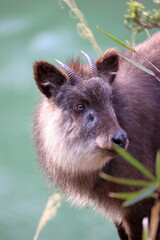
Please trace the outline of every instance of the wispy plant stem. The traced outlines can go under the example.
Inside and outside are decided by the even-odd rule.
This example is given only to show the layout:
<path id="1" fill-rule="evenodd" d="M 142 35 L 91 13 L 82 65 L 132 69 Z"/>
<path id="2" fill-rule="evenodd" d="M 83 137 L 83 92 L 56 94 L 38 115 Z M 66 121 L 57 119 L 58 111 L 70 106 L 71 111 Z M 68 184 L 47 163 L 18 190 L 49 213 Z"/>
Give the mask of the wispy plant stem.
<path id="1" fill-rule="evenodd" d="M 102 54 L 102 51 L 99 46 L 95 39 L 95 38 L 92 31 L 89 27 L 87 22 L 83 14 L 78 8 L 75 2 L 75 0 L 60 0 L 65 3 L 69 6 L 70 10 L 70 13 L 72 17 L 79 20 L 79 22 L 77 24 L 77 30 L 80 36 L 85 38 L 88 39 L 96 52 L 98 56 Z"/>
<path id="2" fill-rule="evenodd" d="M 53 194 L 49 199 L 47 203 L 44 211 L 40 220 L 39 219 L 39 223 L 34 237 L 33 240 L 37 240 L 39 236 L 40 233 L 48 221 L 52 219 L 56 214 L 57 213 L 57 209 L 61 206 L 60 199 L 61 201 L 61 197 L 60 194 Z"/>

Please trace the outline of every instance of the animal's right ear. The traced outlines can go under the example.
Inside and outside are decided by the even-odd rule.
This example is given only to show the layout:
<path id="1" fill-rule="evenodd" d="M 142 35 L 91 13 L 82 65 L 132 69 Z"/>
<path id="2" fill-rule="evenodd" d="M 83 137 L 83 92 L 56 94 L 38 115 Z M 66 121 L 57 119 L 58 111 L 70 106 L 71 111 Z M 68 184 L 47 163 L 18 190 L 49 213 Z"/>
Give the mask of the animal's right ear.
<path id="1" fill-rule="evenodd" d="M 66 79 L 64 75 L 53 65 L 47 62 L 43 61 L 37 61 L 39 62 L 35 62 L 33 67 L 34 71 L 34 77 L 37 85 L 39 89 L 45 96 L 49 98 L 52 96 L 53 92 L 58 90 L 66 81 Z"/>
<path id="2" fill-rule="evenodd" d="M 114 50 L 116 49 L 110 49 L 108 50 L 97 60 L 96 65 L 99 72 L 107 76 L 108 76 L 108 80 L 111 84 L 112 83 L 116 75 L 117 70 L 118 72 L 119 62 L 119 57 L 116 51 Z"/>

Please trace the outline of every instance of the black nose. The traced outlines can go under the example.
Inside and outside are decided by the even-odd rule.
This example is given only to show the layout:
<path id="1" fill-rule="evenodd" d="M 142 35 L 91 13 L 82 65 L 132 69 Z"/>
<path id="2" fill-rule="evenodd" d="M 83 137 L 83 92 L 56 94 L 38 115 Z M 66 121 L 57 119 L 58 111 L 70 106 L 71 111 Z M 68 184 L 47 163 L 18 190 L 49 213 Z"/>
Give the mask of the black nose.
<path id="1" fill-rule="evenodd" d="M 116 145 L 125 149 L 127 145 L 128 141 L 127 134 L 123 132 L 117 132 L 113 138 L 112 137 L 112 141 L 113 145 Z"/>

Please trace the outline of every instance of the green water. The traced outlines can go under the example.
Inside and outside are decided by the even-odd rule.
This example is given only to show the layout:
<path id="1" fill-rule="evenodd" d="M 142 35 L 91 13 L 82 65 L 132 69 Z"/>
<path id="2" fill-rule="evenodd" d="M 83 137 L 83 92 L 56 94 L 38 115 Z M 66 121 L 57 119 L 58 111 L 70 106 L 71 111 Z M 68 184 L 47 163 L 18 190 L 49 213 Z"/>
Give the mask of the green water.
<path id="1" fill-rule="evenodd" d="M 36 158 L 32 142 L 32 116 L 37 103 L 41 97 L 37 90 L 33 80 L 32 65 L 35 60 L 46 60 L 54 63 L 54 58 L 64 61 L 68 56 L 79 55 L 81 49 L 87 52 L 95 59 L 96 55 L 93 50 L 88 41 L 80 38 L 77 34 L 75 27 L 76 21 L 68 16 L 68 8 L 63 4 L 65 8 L 60 8 L 60 4 L 55 0 L 30 0 L 26 1 L 14 0 L 0 0 L 0 137 L 0 240 L 28 240 L 33 238 L 39 219 L 49 196 L 52 194 L 53 190 L 48 186 L 36 165 Z M 87 210 L 77 209 L 71 206 L 63 201 L 62 206 L 59 210 L 57 216 L 51 221 L 47 225 L 40 235 L 39 240 L 108 240 L 112 239 L 117 240 L 118 238 L 113 225 L 107 220 Z M 116 46 L 113 42 L 100 33 L 95 27 L 97 25 L 119 37 L 123 40 L 130 39 L 130 32 L 124 28 L 122 21 L 126 8 L 125 1 L 119 0 L 97 0 L 91 1 L 77 0 L 78 6 L 84 13 L 103 51 L 108 48 Z M 156 6 L 150 0 L 144 1 L 148 7 Z M 143 34 L 138 40 L 145 37 Z"/>

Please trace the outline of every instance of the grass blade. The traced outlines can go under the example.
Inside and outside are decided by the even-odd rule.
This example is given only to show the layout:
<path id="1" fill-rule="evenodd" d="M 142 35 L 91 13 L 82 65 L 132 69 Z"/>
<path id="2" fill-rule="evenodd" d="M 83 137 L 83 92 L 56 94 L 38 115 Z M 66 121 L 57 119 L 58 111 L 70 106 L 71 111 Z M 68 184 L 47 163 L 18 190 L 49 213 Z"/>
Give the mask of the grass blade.
<path id="1" fill-rule="evenodd" d="M 106 32 L 102 29 L 99 27 L 96 28 L 99 30 L 110 38 L 117 43 L 122 46 L 137 54 L 146 61 L 159 72 L 160 72 L 160 70 L 145 57 L 139 54 L 138 53 L 136 50 L 125 43 L 121 41 L 121 40 Z M 154 72 L 149 69 L 145 67 L 140 64 L 139 64 L 132 60 L 122 56 L 119 54 L 120 56 L 124 58 L 128 61 L 133 64 L 137 67 L 151 75 L 153 75 L 159 82 L 160 80 L 154 73 Z"/>
<path id="2" fill-rule="evenodd" d="M 144 175 L 149 179 L 155 181 L 156 179 L 152 173 L 147 169 L 142 165 L 144 164 L 142 164 L 130 154 L 126 152 L 126 151 L 121 148 L 117 146 L 114 146 L 114 148 L 119 155 L 127 161 L 133 166 L 139 170 Z"/>
<path id="3" fill-rule="evenodd" d="M 157 182 L 153 183 L 137 192 L 133 193 L 131 197 L 128 198 L 128 200 L 126 200 L 123 204 L 124 207 L 130 206 L 140 201 L 154 193 L 154 192 L 157 188 L 157 183 L 155 183 Z"/>
<path id="4" fill-rule="evenodd" d="M 106 32 L 99 27 L 96 28 L 99 30 L 110 38 L 117 43 L 122 46 L 130 50 L 135 53 L 137 53 L 136 50 L 126 44 L 117 38 L 110 34 Z"/>
<path id="5" fill-rule="evenodd" d="M 142 222 L 143 228 L 142 236 L 142 240 L 148 240 L 149 238 L 149 221 L 147 217 L 145 217 Z"/>
<path id="6" fill-rule="evenodd" d="M 156 77 L 155 73 L 149 69 L 134 61 L 128 58 L 121 55 L 117 52 L 118 55 L 126 60 L 134 65 L 139 68 L 143 71 L 144 71 L 149 74 Z"/>
<path id="7" fill-rule="evenodd" d="M 109 193 L 109 197 L 113 198 L 122 199 L 126 200 L 127 198 L 128 200 L 129 196 L 130 198 L 133 193 L 129 192 L 125 192 L 121 193 L 122 192 L 115 193 L 111 193 L 113 192 Z"/>
<path id="8" fill-rule="evenodd" d="M 150 183 L 149 182 L 141 180 L 128 179 L 124 178 L 120 178 L 114 177 L 105 173 L 101 172 L 100 174 L 100 178 L 101 177 L 106 180 L 119 184 L 121 184 L 133 186 L 146 186 Z"/>
<path id="9" fill-rule="evenodd" d="M 160 149 L 157 153 L 156 160 L 156 170 L 155 168 L 156 176 L 159 183 L 160 181 Z"/>

